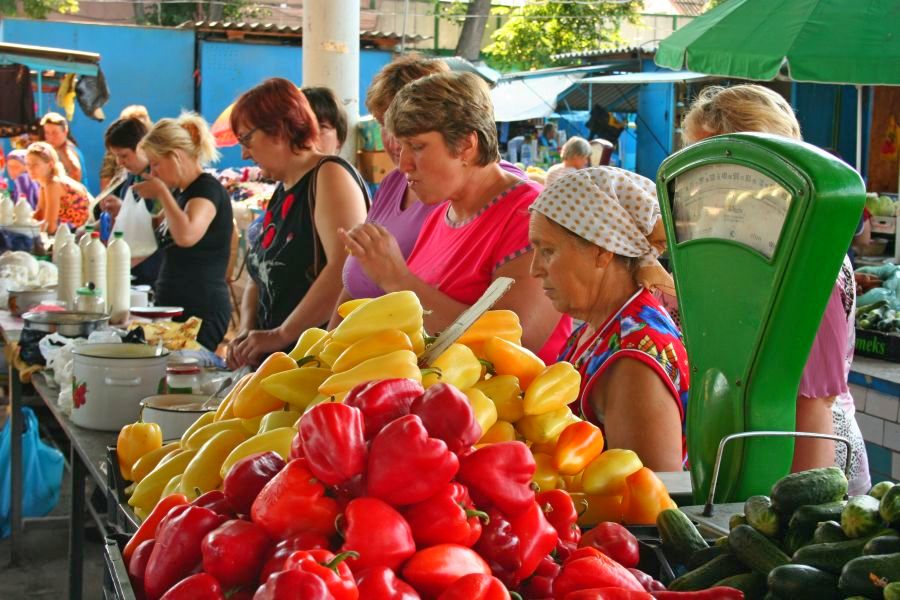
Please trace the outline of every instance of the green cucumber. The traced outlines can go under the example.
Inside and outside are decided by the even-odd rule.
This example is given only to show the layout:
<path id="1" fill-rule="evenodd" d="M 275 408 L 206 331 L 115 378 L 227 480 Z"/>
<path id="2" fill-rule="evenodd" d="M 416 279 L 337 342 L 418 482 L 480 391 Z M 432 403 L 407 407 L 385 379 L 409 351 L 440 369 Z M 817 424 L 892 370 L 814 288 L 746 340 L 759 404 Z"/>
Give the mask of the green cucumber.
<path id="1" fill-rule="evenodd" d="M 767 578 L 756 572 L 752 572 L 731 576 L 723 579 L 715 583 L 713 587 L 730 587 L 739 590 L 744 593 L 745 600 L 760 600 L 765 596 L 767 589 Z"/>
<path id="2" fill-rule="evenodd" d="M 689 570 L 692 571 L 711 561 L 716 558 L 730 553 L 729 548 L 726 546 L 715 545 L 696 551 L 689 559 L 686 564 Z"/>
<path id="3" fill-rule="evenodd" d="M 886 523 L 893 524 L 900 520 L 900 486 L 895 485 L 885 492 L 880 501 L 879 513 L 881 517 Z"/>
<path id="4" fill-rule="evenodd" d="M 887 585 L 883 590 L 884 598 L 886 600 L 900 600 L 900 582 L 892 582 Z"/>
<path id="5" fill-rule="evenodd" d="M 883 588 L 874 582 L 881 578 L 887 582 L 900 580 L 900 552 L 895 554 L 862 556 L 852 560 L 846 564 L 840 576 L 839 583 L 839 589 L 847 595 L 862 595 L 868 598 L 883 598 Z"/>
<path id="6" fill-rule="evenodd" d="M 838 522 L 832 520 L 819 523 L 813 535 L 813 542 L 818 544 L 825 543 L 846 541 L 849 539 L 846 535 Z"/>
<path id="7" fill-rule="evenodd" d="M 739 513 L 737 514 L 733 514 L 729 519 L 729 530 L 739 525 L 744 524 L 749 524 L 745 514 Z"/>
<path id="8" fill-rule="evenodd" d="M 841 515 L 841 526 L 846 535 L 851 538 L 857 538 L 866 537 L 874 533 L 883 527 L 882 519 L 879 513 L 879 501 L 872 496 L 862 495 L 850 498 Z"/>
<path id="9" fill-rule="evenodd" d="M 699 532 L 694 524 L 684 513 L 677 509 L 668 509 L 659 513 L 656 523 L 664 549 L 670 552 L 675 559 L 685 564 L 694 553 L 709 546 Z"/>
<path id="10" fill-rule="evenodd" d="M 792 556 L 791 563 L 800 564 L 811 566 L 838 576 L 847 562 L 862 555 L 863 548 L 869 542 L 869 538 L 861 538 L 840 542 L 826 543 L 811 545 L 800 549 Z"/>
<path id="11" fill-rule="evenodd" d="M 729 546 L 732 552 L 746 565 L 756 572 L 766 575 L 776 567 L 790 562 L 789 557 L 770 540 L 749 525 L 741 525 L 730 531 L 729 537 Z"/>
<path id="12" fill-rule="evenodd" d="M 806 530 L 814 533 L 816 528 L 821 522 L 828 521 L 840 521 L 841 515 L 846 504 L 845 502 L 834 502 L 818 505 L 806 505 L 798 507 L 793 513 L 790 519 L 789 526 L 791 528 Z"/>
<path id="13" fill-rule="evenodd" d="M 774 484 L 770 493 L 774 509 L 780 514 L 786 516 L 790 515 L 799 507 L 804 505 L 821 504 L 839 501 L 846 495 L 848 488 L 848 482 L 842 470 L 836 467 L 827 467 L 789 474 Z"/>
<path id="14" fill-rule="evenodd" d="M 779 532 L 779 518 L 772 506 L 771 500 L 768 496 L 760 495 L 756 495 L 747 499 L 744 504 L 744 513 L 748 524 L 761 533 L 771 538 L 777 537 Z"/>
<path id="15" fill-rule="evenodd" d="M 875 555 L 900 553 L 900 536 L 893 534 L 881 535 L 871 538 L 866 544 L 863 549 L 863 555 Z"/>
<path id="16" fill-rule="evenodd" d="M 880 500 L 888 490 L 890 490 L 895 484 L 890 481 L 883 481 L 874 485 L 867 493 L 867 495 L 874 497 Z"/>
<path id="17" fill-rule="evenodd" d="M 781 545 L 786 554 L 790 556 L 792 555 L 801 548 L 807 546 L 812 543 L 812 535 L 806 529 L 800 529 L 788 528 L 788 529 L 784 536 Z"/>
<path id="18" fill-rule="evenodd" d="M 779 597 L 795 600 L 840 600 L 843 596 L 838 589 L 838 577 L 830 573 L 805 565 L 788 564 L 774 568 L 769 574 L 767 580 L 769 590 Z"/>
<path id="19" fill-rule="evenodd" d="M 677 578 L 668 586 L 671 591 L 696 591 L 710 588 L 718 581 L 727 577 L 743 573 L 748 571 L 744 564 L 733 555 L 729 553 L 718 556 L 700 567 Z"/>

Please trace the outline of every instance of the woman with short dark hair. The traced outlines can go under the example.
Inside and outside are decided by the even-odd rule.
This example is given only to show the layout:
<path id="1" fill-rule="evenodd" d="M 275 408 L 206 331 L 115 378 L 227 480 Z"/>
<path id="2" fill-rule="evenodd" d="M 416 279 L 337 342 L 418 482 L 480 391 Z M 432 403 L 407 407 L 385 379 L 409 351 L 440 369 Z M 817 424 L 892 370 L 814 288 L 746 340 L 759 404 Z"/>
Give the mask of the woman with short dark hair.
<path id="1" fill-rule="evenodd" d="M 332 90 L 327 87 L 305 87 L 300 89 L 306 97 L 316 117 L 319 127 L 319 138 L 318 149 L 324 154 L 339 154 L 347 138 L 348 128 L 346 112 Z"/>

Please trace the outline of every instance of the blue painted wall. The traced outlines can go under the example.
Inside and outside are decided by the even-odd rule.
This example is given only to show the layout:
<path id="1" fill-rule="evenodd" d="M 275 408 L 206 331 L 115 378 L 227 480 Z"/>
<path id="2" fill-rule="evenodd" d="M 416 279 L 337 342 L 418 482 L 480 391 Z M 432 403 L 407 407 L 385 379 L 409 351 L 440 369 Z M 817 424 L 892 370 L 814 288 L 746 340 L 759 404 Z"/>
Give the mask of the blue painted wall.
<path id="1" fill-rule="evenodd" d="M 636 122 L 637 141 L 636 146 L 636 172 L 655 181 L 659 166 L 672 150 L 674 95 L 674 85 L 666 83 L 643 84 L 639 95 Z"/>

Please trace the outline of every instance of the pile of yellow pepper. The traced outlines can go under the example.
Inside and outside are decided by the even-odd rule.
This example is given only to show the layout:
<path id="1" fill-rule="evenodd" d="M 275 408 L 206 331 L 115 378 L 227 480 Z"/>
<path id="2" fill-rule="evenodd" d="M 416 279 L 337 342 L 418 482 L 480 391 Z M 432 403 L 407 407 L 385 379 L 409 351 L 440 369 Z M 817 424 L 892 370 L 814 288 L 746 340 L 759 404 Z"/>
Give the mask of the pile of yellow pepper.
<path id="1" fill-rule="evenodd" d="M 420 381 L 425 388 L 440 381 L 463 390 L 484 433 L 479 445 L 521 439 L 531 447 L 538 467 L 533 480 L 541 490 L 567 489 L 583 509 L 581 523 L 588 526 L 604 520 L 652 524 L 658 512 L 673 505 L 664 486 L 641 462 L 633 451 L 612 449 L 605 451 L 601 429 L 576 417 L 568 407 L 579 395 L 580 375 L 569 362 L 548 365 L 521 345 L 522 330 L 516 313 L 504 310 L 488 311 L 456 342 L 430 364 L 420 368 L 419 359 L 426 347 L 422 305 L 412 292 L 395 292 L 376 299 L 354 300 L 338 308 L 343 320 L 332 332 L 312 328 L 303 333 L 292 352 L 271 354 L 255 372 L 240 380 L 215 412 L 205 413 L 177 441 L 162 445 L 161 435 L 149 434 L 154 424 L 139 423 L 123 428 L 119 440 L 119 458 L 123 476 L 135 483 L 129 503 L 139 517 L 149 512 L 160 498 L 177 491 L 191 498 L 218 487 L 232 465 L 240 459 L 256 452 L 274 451 L 287 459 L 298 419 L 317 403 L 340 401 L 357 385 L 374 379 L 407 378 Z"/>

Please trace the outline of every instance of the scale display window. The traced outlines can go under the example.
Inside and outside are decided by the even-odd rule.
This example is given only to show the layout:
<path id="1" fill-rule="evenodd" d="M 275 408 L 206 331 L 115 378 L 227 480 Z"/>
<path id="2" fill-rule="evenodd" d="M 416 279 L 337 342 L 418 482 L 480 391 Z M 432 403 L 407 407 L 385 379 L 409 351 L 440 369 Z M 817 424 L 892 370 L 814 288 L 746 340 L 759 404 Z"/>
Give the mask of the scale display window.
<path id="1" fill-rule="evenodd" d="M 792 200 L 790 192 L 770 177 L 751 168 L 742 165 L 714 164 L 696 168 L 676 177 L 673 188 L 673 205 L 676 239 L 678 243 L 701 239 L 716 239 L 729 240 L 748 246 L 771 260 L 775 252 Z"/>

